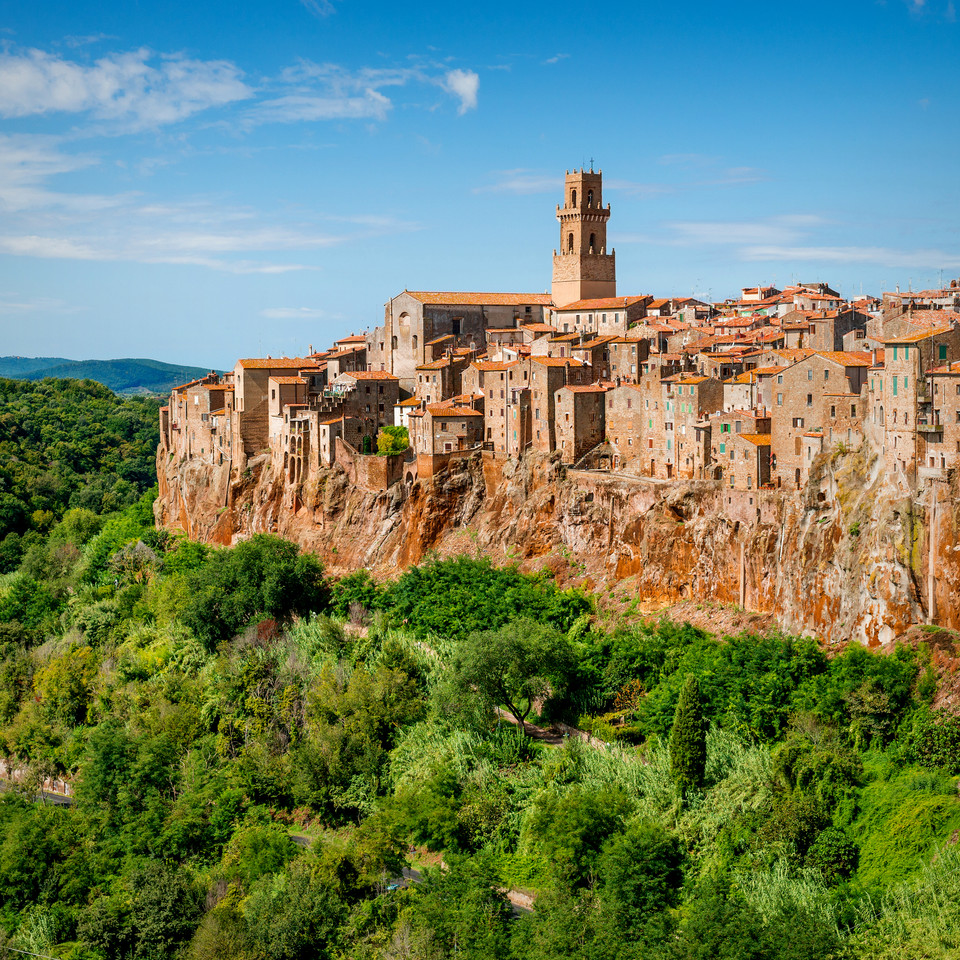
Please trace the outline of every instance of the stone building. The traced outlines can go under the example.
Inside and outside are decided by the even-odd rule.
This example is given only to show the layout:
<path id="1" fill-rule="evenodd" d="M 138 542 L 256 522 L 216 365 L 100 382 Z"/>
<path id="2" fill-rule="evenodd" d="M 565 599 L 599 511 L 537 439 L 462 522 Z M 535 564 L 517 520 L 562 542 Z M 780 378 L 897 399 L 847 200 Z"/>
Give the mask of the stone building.
<path id="1" fill-rule="evenodd" d="M 386 371 L 396 375 L 407 393 L 415 392 L 417 367 L 434 359 L 429 343 L 441 337 L 452 336 L 458 346 L 482 352 L 486 349 L 486 331 L 488 327 L 519 327 L 522 322 L 544 322 L 545 309 L 551 302 L 550 294 L 432 292 L 405 290 L 386 303 L 384 324 L 369 334 L 367 342 L 367 360 L 369 369 Z"/>
<path id="2" fill-rule="evenodd" d="M 951 363 L 960 357 L 960 326 L 952 324 L 886 338 L 884 342 L 884 367 L 882 388 L 874 397 L 875 414 L 883 428 L 883 451 L 888 472 L 907 482 L 915 480 L 917 464 L 926 462 L 926 447 L 929 437 L 938 437 L 934 399 L 928 374 L 931 369 Z"/>
<path id="3" fill-rule="evenodd" d="M 605 395 L 608 389 L 598 384 L 565 386 L 556 391 L 554 411 L 556 426 L 556 449 L 560 450 L 563 463 L 574 464 L 605 439 Z"/>
<path id="4" fill-rule="evenodd" d="M 639 473 L 644 456 L 648 417 L 644 404 L 649 402 L 649 393 L 636 383 L 622 383 L 605 392 L 605 427 L 606 439 L 612 448 L 614 468 Z"/>
<path id="5" fill-rule="evenodd" d="M 653 299 L 649 296 L 629 296 L 579 300 L 553 309 L 550 322 L 560 331 L 567 333 L 581 333 L 599 336 L 625 336 L 631 324 L 643 319 L 646 315 L 646 305 Z"/>
<path id="6" fill-rule="evenodd" d="M 649 356 L 649 341 L 645 339 L 622 337 L 610 341 L 607 346 L 610 363 L 609 376 L 613 381 L 636 383 L 638 379 L 640 369 Z"/>
<path id="7" fill-rule="evenodd" d="M 579 360 L 545 357 L 531 357 L 530 390 L 530 402 L 533 413 L 531 425 L 531 439 L 534 450 L 549 453 L 556 449 L 555 416 L 555 399 L 557 390 L 566 385 L 586 385 L 592 382 L 592 371 Z"/>
<path id="8" fill-rule="evenodd" d="M 582 169 L 566 173 L 564 191 L 564 207 L 557 206 L 556 214 L 560 227 L 560 244 L 553 256 L 552 303 L 559 308 L 578 301 L 616 297 L 615 251 L 607 252 L 607 222 L 610 216 L 609 204 L 604 208 L 602 201 L 602 172 L 586 171 Z"/>

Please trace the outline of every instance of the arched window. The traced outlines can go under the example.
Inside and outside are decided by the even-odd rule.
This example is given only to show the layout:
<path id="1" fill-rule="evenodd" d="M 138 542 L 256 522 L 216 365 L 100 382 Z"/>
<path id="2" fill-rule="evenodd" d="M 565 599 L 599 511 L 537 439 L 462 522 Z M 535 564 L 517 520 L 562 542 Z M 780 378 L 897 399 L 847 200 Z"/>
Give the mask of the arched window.
<path id="1" fill-rule="evenodd" d="M 587 206 L 592 208 L 593 204 L 593 190 L 589 190 L 587 197 Z"/>
<path id="2" fill-rule="evenodd" d="M 591 233 L 589 240 L 589 252 L 595 252 L 596 243 L 595 238 L 595 234 Z"/>
<path id="3" fill-rule="evenodd" d="M 415 333 L 412 337 L 412 346 L 414 351 L 416 351 L 418 346 L 418 337 Z"/>
<path id="4" fill-rule="evenodd" d="M 392 343 L 391 345 L 393 350 L 397 350 L 398 346 L 398 340 L 397 336 L 393 336 L 392 339 Z"/>
<path id="5" fill-rule="evenodd" d="M 577 207 L 577 193 L 575 188 L 571 192 L 571 207 Z"/>
<path id="6" fill-rule="evenodd" d="M 572 232 L 568 234 L 568 252 L 573 254 L 574 250 L 574 235 Z"/>
<path id="7" fill-rule="evenodd" d="M 879 409 L 879 421 L 881 425 L 884 425 L 884 409 L 882 404 Z"/>

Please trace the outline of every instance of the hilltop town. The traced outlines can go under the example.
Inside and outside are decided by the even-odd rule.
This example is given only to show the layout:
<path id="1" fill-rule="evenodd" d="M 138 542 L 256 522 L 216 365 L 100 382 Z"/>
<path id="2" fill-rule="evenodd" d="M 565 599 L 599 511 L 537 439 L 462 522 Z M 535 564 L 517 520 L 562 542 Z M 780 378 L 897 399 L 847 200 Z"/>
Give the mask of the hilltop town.
<path id="1" fill-rule="evenodd" d="M 301 357 L 243 358 L 225 377 L 213 374 L 175 388 L 161 412 L 161 452 L 174 462 L 199 461 L 244 470 L 251 458 L 269 454 L 276 469 L 294 484 L 338 463 L 368 490 L 430 478 L 453 459 L 480 451 L 489 459 L 521 458 L 530 451 L 558 454 L 565 464 L 657 481 L 708 479 L 722 483 L 730 507 L 753 508 L 753 492 L 764 489 L 800 491 L 821 454 L 857 447 L 866 439 L 880 455 L 890 484 L 907 492 L 926 479 L 943 479 L 960 457 L 960 286 L 953 280 L 947 288 L 845 300 L 825 282 L 743 288 L 740 297 L 720 303 L 647 294 L 617 295 L 615 253 L 605 242 L 611 206 L 603 204 L 601 172 L 582 169 L 567 173 L 556 215 L 560 227 L 550 294 L 404 291 L 386 302 L 383 326 L 337 340 L 330 348 Z M 407 451 L 377 458 L 378 435 L 391 426 L 408 429 Z"/>

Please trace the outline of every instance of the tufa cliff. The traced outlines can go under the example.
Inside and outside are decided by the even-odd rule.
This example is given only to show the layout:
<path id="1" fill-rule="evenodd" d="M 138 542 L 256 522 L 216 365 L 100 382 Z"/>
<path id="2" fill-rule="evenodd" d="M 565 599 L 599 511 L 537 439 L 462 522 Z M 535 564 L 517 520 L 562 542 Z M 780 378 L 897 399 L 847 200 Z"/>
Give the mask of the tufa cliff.
<path id="1" fill-rule="evenodd" d="M 872 645 L 888 642 L 919 622 L 960 629 L 960 560 L 957 533 L 960 517 L 957 481 L 930 481 L 916 493 L 892 490 L 867 443 L 854 452 L 820 456 L 803 491 L 733 491 L 711 481 L 658 482 L 602 472 L 568 470 L 556 457 L 532 456 L 519 463 L 477 453 L 453 460 L 432 479 L 393 484 L 386 492 L 366 492 L 338 468 L 320 471 L 316 478 L 293 486 L 266 456 L 252 459 L 243 473 L 194 461 L 176 463 L 158 455 L 160 495 L 155 508 L 158 524 L 210 543 L 228 544 L 259 531 L 279 534 L 318 554 L 334 575 L 366 567 L 379 576 L 391 576 L 428 554 L 483 553 L 500 562 L 514 561 L 527 569 L 550 567 L 560 580 L 633 597 L 635 608 L 651 611 L 681 603 L 730 605 L 768 615 L 781 629 L 834 641 L 853 640 Z"/>

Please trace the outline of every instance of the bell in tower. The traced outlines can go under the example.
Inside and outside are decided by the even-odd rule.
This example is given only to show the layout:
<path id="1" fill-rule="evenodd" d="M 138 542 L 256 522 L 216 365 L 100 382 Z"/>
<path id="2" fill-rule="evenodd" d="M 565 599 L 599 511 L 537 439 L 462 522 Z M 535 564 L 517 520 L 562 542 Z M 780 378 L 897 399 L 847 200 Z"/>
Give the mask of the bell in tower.
<path id="1" fill-rule="evenodd" d="M 560 307 L 584 299 L 596 299 L 616 296 L 615 255 L 613 251 L 607 253 L 606 230 L 611 208 L 602 204 L 602 172 L 586 171 L 582 169 L 566 173 L 564 191 L 564 205 L 556 207 L 556 215 L 560 225 L 560 247 L 554 251 L 553 264 L 552 297 L 554 305 Z"/>

